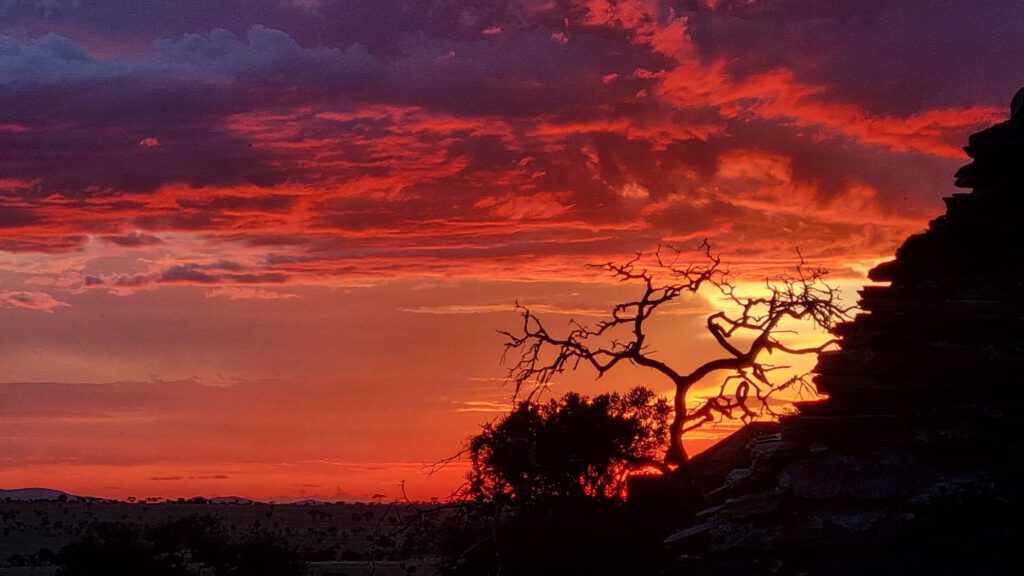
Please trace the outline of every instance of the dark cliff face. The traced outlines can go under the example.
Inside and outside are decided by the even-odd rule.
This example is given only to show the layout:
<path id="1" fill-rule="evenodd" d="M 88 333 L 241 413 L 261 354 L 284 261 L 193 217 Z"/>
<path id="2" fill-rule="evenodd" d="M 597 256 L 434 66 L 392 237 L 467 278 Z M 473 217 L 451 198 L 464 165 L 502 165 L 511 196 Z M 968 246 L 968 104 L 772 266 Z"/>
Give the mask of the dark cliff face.
<path id="1" fill-rule="evenodd" d="M 718 506 L 701 513 L 694 525 L 670 538 L 669 548 L 680 555 L 676 574 L 1003 574 L 1011 566 L 1014 544 L 1024 533 L 1024 472 L 1024 441 L 1018 427 L 1024 405 L 1024 216 L 1024 90 L 1014 99 L 1012 119 L 971 136 L 966 151 L 973 161 L 957 173 L 956 184 L 973 190 L 946 198 L 947 213 L 932 221 L 927 232 L 907 238 L 893 260 L 872 270 L 872 279 L 891 283 L 863 290 L 858 318 L 835 329 L 843 348 L 820 356 L 815 383 L 828 400 L 801 405 L 798 414 L 782 421 L 780 432 L 751 443 L 749 466 L 732 471 L 725 485 L 711 493 Z"/>
<path id="2" fill-rule="evenodd" d="M 897 251 L 896 258 L 870 271 L 872 280 L 891 282 L 888 287 L 869 287 L 862 291 L 860 305 L 863 312 L 855 321 L 839 327 L 836 332 L 842 339 L 842 351 L 821 355 L 816 371 L 819 390 L 832 398 L 803 412 L 918 414 L 961 413 L 965 405 L 997 403 L 1004 406 L 1015 395 L 1015 382 L 1024 371 L 1024 114 L 1024 88 L 1015 96 L 1011 119 L 971 136 L 965 149 L 973 161 L 957 172 L 957 186 L 973 188 L 970 193 L 958 193 L 946 198 L 947 213 L 931 221 L 928 231 L 908 238 Z"/>
<path id="3" fill-rule="evenodd" d="M 882 264 L 870 272 L 870 278 L 877 281 L 891 281 L 894 287 L 947 288 L 977 292 L 1019 290 L 1024 278 L 1024 237 L 1024 112 L 1021 105 L 1024 100 L 1024 88 L 1014 98 L 1011 119 L 970 136 L 965 152 L 974 160 L 956 173 L 956 187 L 974 189 L 970 194 L 956 194 L 945 199 L 948 212 L 932 221 L 927 232 L 910 237 L 898 250 L 895 260 Z"/>

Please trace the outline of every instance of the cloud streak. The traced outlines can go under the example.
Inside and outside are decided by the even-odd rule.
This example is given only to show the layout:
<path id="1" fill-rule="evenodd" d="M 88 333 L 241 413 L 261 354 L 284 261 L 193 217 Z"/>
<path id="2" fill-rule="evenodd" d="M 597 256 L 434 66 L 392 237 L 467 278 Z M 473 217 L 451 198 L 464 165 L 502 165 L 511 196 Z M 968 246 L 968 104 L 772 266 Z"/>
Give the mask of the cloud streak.
<path id="1" fill-rule="evenodd" d="M 31 292 L 22 291 L 16 292 L 4 291 L 0 291 L 0 308 L 13 308 L 52 313 L 56 310 L 69 304 L 57 300 L 48 293 L 35 291 Z"/>

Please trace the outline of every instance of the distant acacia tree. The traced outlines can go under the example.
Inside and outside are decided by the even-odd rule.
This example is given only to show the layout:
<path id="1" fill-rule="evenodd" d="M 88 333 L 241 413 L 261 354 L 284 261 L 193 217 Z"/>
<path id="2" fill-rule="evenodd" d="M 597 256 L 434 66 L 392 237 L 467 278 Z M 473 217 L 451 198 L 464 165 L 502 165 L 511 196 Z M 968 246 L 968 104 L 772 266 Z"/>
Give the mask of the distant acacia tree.
<path id="1" fill-rule="evenodd" d="M 566 370 L 588 364 L 601 376 L 625 363 L 652 369 L 674 385 L 673 412 L 662 470 L 685 466 L 689 460 L 682 441 L 685 433 L 714 419 L 739 417 L 748 420 L 770 411 L 769 398 L 780 389 L 804 383 L 802 375 L 776 383 L 771 374 L 782 367 L 766 363 L 765 356 L 777 351 L 789 354 L 817 354 L 835 343 L 834 339 L 817 346 L 803 347 L 784 341 L 793 335 L 779 327 L 785 321 L 800 321 L 829 331 L 836 322 L 848 318 L 850 309 L 841 305 L 836 288 L 824 282 L 825 270 L 805 265 L 802 256 L 793 275 L 781 275 L 765 282 L 761 296 L 740 296 L 731 276 L 706 241 L 700 245 L 701 263 L 680 265 L 681 253 L 670 247 L 659 247 L 648 265 L 642 252 L 626 263 L 608 263 L 598 266 L 618 281 L 637 284 L 641 290 L 637 299 L 614 305 L 608 318 L 589 327 L 572 320 L 563 335 L 550 331 L 545 323 L 526 306 L 517 305 L 523 321 L 518 331 L 501 331 L 507 338 L 503 362 L 510 364 L 508 378 L 515 383 L 517 396 L 529 386 L 528 398 Z M 706 288 L 727 301 L 729 310 L 712 313 L 706 320 L 706 329 L 722 351 L 721 355 L 683 373 L 655 356 L 648 342 L 648 321 L 667 305 L 688 293 L 693 294 Z M 696 384 L 712 376 L 719 377 L 717 393 L 690 407 L 687 395 Z"/>
<path id="2" fill-rule="evenodd" d="M 612 393 L 589 398 L 573 392 L 541 404 L 529 399 L 519 402 L 510 413 L 484 427 L 482 432 L 470 439 L 467 449 L 471 462 L 469 477 L 469 495 L 488 500 L 506 499 L 522 504 L 553 498 L 616 498 L 623 494 L 627 472 L 656 462 L 668 444 L 668 418 L 672 408 L 648 388 L 637 387 L 624 394 Z"/>

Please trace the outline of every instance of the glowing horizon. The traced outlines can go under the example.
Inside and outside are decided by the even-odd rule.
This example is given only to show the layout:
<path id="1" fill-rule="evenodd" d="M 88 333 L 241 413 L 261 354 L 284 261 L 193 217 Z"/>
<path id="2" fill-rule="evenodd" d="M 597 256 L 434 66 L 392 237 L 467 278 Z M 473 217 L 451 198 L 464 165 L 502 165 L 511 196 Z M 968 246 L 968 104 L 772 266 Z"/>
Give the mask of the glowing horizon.
<path id="1" fill-rule="evenodd" d="M 851 304 L 866 272 L 941 211 L 968 134 L 1006 117 L 1006 103 L 1024 77 L 1018 34 L 1024 15 L 1015 3 L 893 3 L 871 0 L 826 7 L 795 0 L 504 0 L 497 2 L 278 0 L 221 2 L 149 0 L 128 11 L 121 2 L 0 1 L 0 315 L 6 328 L 0 338 L 0 488 L 40 485 L 99 497 L 219 495 L 276 498 L 396 497 L 400 480 L 416 498 L 446 495 L 459 481 L 454 471 L 427 481 L 418 470 L 447 456 L 508 401 L 497 330 L 515 325 L 514 302 L 522 301 L 558 319 L 591 318 L 632 293 L 584 265 L 622 260 L 665 243 L 689 249 L 707 237 L 745 283 L 792 268 L 798 247 L 808 262 L 828 268 Z M 714 352 L 702 329 L 703 313 L 714 307 L 701 296 L 686 301 L 666 355 L 694 363 Z M 641 370 L 627 370 L 596 383 L 587 371 L 565 376 L 557 387 L 594 394 L 639 383 L 664 386 Z"/>

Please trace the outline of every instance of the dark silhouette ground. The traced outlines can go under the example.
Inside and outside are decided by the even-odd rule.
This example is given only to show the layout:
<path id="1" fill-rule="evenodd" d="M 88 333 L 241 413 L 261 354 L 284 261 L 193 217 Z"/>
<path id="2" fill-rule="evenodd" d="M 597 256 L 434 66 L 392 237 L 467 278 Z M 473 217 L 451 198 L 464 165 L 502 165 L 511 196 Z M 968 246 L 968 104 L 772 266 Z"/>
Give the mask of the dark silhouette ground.
<path id="1" fill-rule="evenodd" d="M 433 558 L 426 548 L 404 538 L 408 531 L 398 531 L 399 525 L 414 514 L 411 506 L 347 503 L 314 505 L 212 504 L 199 501 L 151 504 L 102 501 L 80 501 L 73 498 L 66 501 L 0 501 L 0 576 L 45 576 L 56 574 L 61 565 L 69 576 L 77 574 L 116 575 L 180 574 L 183 557 L 192 570 L 221 568 L 220 572 L 199 572 L 213 576 L 217 574 L 259 575 L 261 569 L 272 569 L 275 576 L 299 574 L 304 567 L 311 576 L 369 575 L 390 576 L 409 574 L 409 567 L 417 574 L 432 574 Z M 429 544 L 431 539 L 415 534 L 421 542 Z"/>

